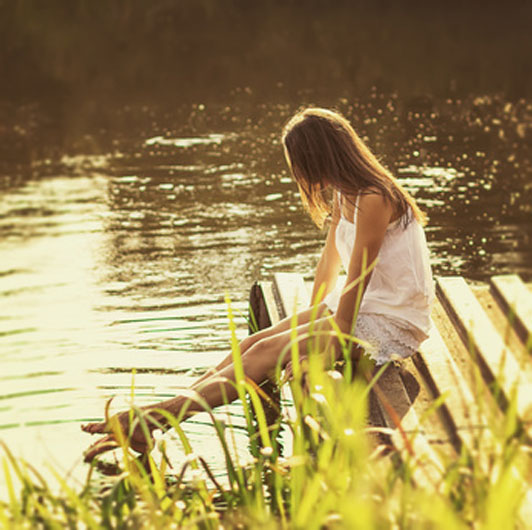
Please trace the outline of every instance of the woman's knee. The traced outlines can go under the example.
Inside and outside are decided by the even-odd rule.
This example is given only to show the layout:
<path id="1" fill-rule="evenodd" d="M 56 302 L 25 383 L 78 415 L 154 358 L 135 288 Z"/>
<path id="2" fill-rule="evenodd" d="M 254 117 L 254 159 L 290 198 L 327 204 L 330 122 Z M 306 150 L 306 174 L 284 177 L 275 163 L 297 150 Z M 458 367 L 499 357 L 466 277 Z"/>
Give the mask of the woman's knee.
<path id="1" fill-rule="evenodd" d="M 262 330 L 256 332 L 248 336 L 241 341 L 240 345 L 242 354 L 244 353 L 257 343 L 269 336 L 275 333 L 274 328 L 269 327 Z"/>
<path id="2" fill-rule="evenodd" d="M 254 343 L 247 351 L 244 356 L 249 362 L 257 362 L 268 365 L 275 364 L 279 355 L 279 341 L 277 336 L 266 336 Z"/>
<path id="3" fill-rule="evenodd" d="M 290 360 L 291 356 L 291 352 L 289 342 L 281 335 L 276 335 L 264 339 L 256 343 L 250 351 L 247 360 L 250 363 L 260 365 L 261 369 L 272 375 L 279 369 L 284 369 L 286 365 Z"/>
<path id="4" fill-rule="evenodd" d="M 242 353 L 243 353 L 249 349 L 258 339 L 255 334 L 251 335 L 250 335 L 243 339 L 240 343 L 240 349 Z"/>

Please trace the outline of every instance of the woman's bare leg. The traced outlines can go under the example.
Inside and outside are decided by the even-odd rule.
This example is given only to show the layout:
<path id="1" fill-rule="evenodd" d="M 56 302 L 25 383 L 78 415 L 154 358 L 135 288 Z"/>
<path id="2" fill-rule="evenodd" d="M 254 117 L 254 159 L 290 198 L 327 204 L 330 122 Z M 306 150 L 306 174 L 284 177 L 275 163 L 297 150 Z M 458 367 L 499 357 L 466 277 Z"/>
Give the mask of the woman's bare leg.
<path id="1" fill-rule="evenodd" d="M 156 409 L 163 409 L 175 416 L 179 416 L 185 407 L 184 419 L 197 412 L 204 411 L 203 403 L 212 408 L 231 402 L 237 397 L 235 370 L 232 361 L 217 372 L 216 377 L 212 376 L 208 379 L 196 381 L 190 388 L 201 399 L 195 400 L 189 395 L 178 396 L 169 400 L 143 408 L 146 412 L 153 411 L 150 415 L 157 422 L 165 425 L 165 418 L 156 412 Z M 271 376 L 279 364 L 282 369 L 290 360 L 290 347 L 292 339 L 292 329 L 287 325 L 284 330 L 274 334 L 269 334 L 248 347 L 242 356 L 243 371 L 246 377 L 258 385 Z M 296 331 L 300 357 L 304 357 L 308 354 L 309 336 L 309 331 L 314 330 L 319 333 L 320 349 L 328 347 L 332 341 L 332 329 L 327 318 L 322 318 L 312 323 L 308 322 L 297 327 Z M 113 440 L 113 435 L 108 435 L 92 446 L 85 455 L 85 459 L 89 461 L 99 454 L 114 448 L 118 445 Z M 83 430 L 92 434 L 110 432 L 106 421 L 82 426 Z M 132 434 L 133 448 L 138 447 L 142 449 L 147 447 L 142 430 L 137 426 Z M 118 415 L 123 429 L 127 433 L 128 417 L 127 412 Z"/>
<path id="2" fill-rule="evenodd" d="M 292 329 L 288 328 L 274 334 L 270 334 L 256 342 L 246 350 L 242 357 L 243 370 L 246 378 L 252 380 L 258 385 L 267 379 L 273 376 L 278 365 L 282 368 L 291 360 L 290 347 L 292 340 Z M 221 369 L 212 380 L 198 381 L 191 387 L 208 406 L 213 408 L 234 400 L 238 396 L 234 385 L 236 380 L 234 367 L 232 362 Z M 296 328 L 299 353 L 299 357 L 305 357 L 308 353 L 309 332 L 312 327 L 308 321 Z M 326 319 L 322 318 L 314 322 L 312 326 L 324 334 L 321 344 L 324 348 L 331 343 L 331 335 L 332 329 Z M 178 397 L 166 403 L 174 410 L 173 414 L 179 413 L 184 403 L 189 402 L 189 398 Z M 190 403 L 190 413 L 203 410 L 203 405 Z"/>
<path id="3" fill-rule="evenodd" d="M 240 350 L 242 357 L 246 353 L 248 349 L 261 340 L 288 330 L 292 328 L 292 317 L 289 316 L 280 321 L 275 325 L 269 327 L 250 335 L 241 341 L 240 346 Z M 326 304 L 322 303 L 316 308 L 309 308 L 298 313 L 297 318 L 297 327 L 309 323 L 314 313 L 316 314 L 316 319 L 322 319 L 328 310 Z M 223 369 L 233 363 L 232 354 L 228 354 L 217 366 L 210 369 L 196 380 L 194 384 L 195 385 L 204 381 L 211 377 L 215 376 Z"/>

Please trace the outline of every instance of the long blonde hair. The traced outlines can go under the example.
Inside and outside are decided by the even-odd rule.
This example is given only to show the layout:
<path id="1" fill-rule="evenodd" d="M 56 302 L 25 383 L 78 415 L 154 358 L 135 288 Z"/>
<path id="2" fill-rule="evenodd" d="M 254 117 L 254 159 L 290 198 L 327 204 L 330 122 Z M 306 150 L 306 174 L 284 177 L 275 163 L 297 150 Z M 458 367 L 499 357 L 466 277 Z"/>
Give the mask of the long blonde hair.
<path id="1" fill-rule="evenodd" d="M 426 217 L 417 205 L 414 199 L 379 161 L 361 139 L 346 119 L 338 113 L 326 109 L 310 107 L 296 113 L 285 126 L 282 139 L 286 159 L 293 177 L 298 185 L 303 203 L 316 224 L 321 228 L 325 219 L 331 210 L 329 202 L 325 197 L 324 191 L 327 186 L 339 191 L 347 200 L 354 195 L 377 192 L 390 201 L 396 211 L 401 217 L 410 212 L 423 226 L 426 222 Z M 405 215 L 406 224 L 411 216 Z"/>

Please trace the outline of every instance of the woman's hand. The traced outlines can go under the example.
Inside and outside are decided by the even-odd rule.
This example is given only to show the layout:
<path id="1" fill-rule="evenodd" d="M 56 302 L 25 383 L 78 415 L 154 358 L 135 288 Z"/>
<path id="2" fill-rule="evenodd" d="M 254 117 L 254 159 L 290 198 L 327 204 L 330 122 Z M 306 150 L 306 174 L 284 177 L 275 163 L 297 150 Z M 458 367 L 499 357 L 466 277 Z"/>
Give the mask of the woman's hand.
<path id="1" fill-rule="evenodd" d="M 153 438 L 152 433 L 157 427 L 153 419 L 146 413 L 140 418 L 138 412 L 125 411 L 110 418 L 103 422 L 89 423 L 81 426 L 82 430 L 91 434 L 108 434 L 90 446 L 84 453 L 84 458 L 85 462 L 90 462 L 97 456 L 103 453 L 121 447 L 116 437 L 116 429 L 120 429 L 124 438 L 128 440 L 129 447 L 138 453 L 145 454 L 149 452 L 153 447 Z M 133 417 L 133 429 L 130 428 L 130 417 Z"/>
<path id="2" fill-rule="evenodd" d="M 308 358 L 305 354 L 304 356 L 300 356 L 300 381 L 301 386 L 304 392 L 309 392 L 308 369 Z M 287 381 L 294 379 L 294 374 L 292 361 L 289 361 L 285 367 L 284 380 Z"/>

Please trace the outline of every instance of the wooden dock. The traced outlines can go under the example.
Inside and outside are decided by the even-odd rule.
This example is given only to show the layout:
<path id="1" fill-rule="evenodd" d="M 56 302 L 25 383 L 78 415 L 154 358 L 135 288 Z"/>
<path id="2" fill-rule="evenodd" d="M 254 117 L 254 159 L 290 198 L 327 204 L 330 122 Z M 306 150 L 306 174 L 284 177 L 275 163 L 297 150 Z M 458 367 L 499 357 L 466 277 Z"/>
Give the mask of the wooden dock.
<path id="1" fill-rule="evenodd" d="M 432 313 L 433 324 L 430 337 L 413 357 L 398 364 L 391 364 L 382 375 L 370 400 L 368 424 L 383 427 L 385 442 L 402 458 L 407 458 L 407 452 L 422 456 L 428 464 L 422 472 L 414 473 L 413 480 L 421 486 L 438 483 L 443 469 L 442 456 L 457 457 L 464 450 L 479 455 L 482 467 L 489 464 L 482 460 L 482 453 L 488 454 L 493 442 L 491 425 L 513 399 L 523 436 L 532 441 L 532 284 L 525 284 L 517 275 L 493 276 L 488 284 L 470 285 L 462 277 L 443 277 L 436 279 L 437 296 Z M 297 311 L 310 306 L 310 286 L 299 274 L 277 273 L 271 282 L 259 282 L 252 287 L 250 304 L 260 330 Z M 532 493 L 528 507 L 532 512 Z M 440 400 L 442 405 L 434 407 L 435 401 Z"/>

